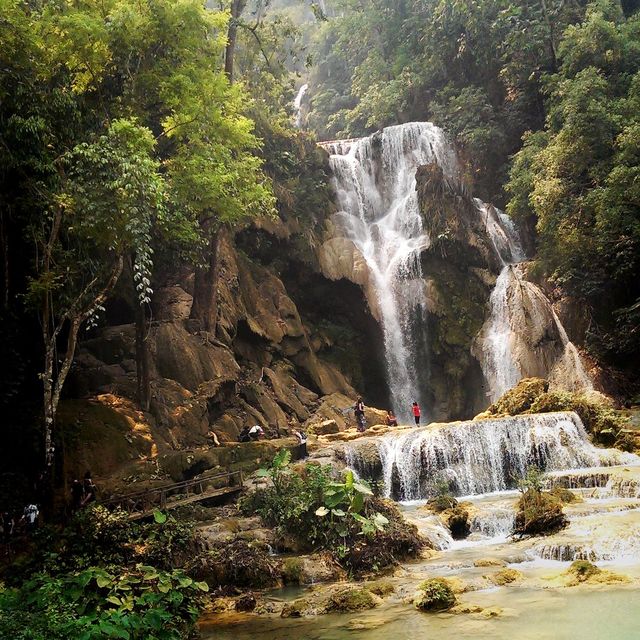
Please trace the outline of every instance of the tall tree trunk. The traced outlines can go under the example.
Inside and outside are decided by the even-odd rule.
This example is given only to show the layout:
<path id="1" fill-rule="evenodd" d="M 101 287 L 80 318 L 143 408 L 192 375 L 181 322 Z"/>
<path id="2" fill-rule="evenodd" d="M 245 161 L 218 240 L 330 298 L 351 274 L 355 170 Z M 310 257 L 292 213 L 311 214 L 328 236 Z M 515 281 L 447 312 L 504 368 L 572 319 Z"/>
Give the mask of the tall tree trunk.
<path id="1" fill-rule="evenodd" d="M 206 266 L 197 268 L 195 274 L 193 303 L 191 311 L 191 318 L 201 321 L 202 329 L 215 335 L 217 319 L 217 290 L 219 271 L 219 258 L 222 229 L 212 233 L 209 243 L 208 252 L 208 258 Z"/>
<path id="2" fill-rule="evenodd" d="M 225 51 L 225 72 L 230 82 L 233 83 L 233 76 L 234 58 L 238 27 L 238 21 L 247 3 L 247 0 L 232 0 L 230 10 L 231 15 L 228 28 L 227 39 L 227 43 Z"/>
<path id="3" fill-rule="evenodd" d="M 45 364 L 42 376 L 43 382 L 45 460 L 46 468 L 50 469 L 53 462 L 53 428 L 63 387 L 73 362 L 80 328 L 84 323 L 105 301 L 117 282 L 123 269 L 123 260 L 120 255 L 116 260 L 109 279 L 103 288 L 97 292 L 88 304 L 81 306 L 81 302 L 96 285 L 96 280 L 89 283 L 74 302 L 56 323 L 47 293 L 43 308 L 43 337 L 45 349 Z M 58 357 L 58 340 L 66 329 L 66 348 L 57 373 Z"/>
<path id="4" fill-rule="evenodd" d="M 151 395 L 150 390 L 149 353 L 147 338 L 148 332 L 147 305 L 136 303 L 135 322 L 136 366 L 137 370 L 137 399 L 139 407 L 142 411 L 148 412 L 150 408 Z"/>

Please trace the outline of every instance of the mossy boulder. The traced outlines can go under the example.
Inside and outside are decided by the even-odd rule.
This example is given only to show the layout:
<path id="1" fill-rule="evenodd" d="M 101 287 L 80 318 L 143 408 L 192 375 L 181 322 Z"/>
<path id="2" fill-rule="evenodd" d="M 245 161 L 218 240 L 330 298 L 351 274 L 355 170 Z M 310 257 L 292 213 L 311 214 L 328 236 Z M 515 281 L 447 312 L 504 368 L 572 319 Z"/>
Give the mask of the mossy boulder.
<path id="1" fill-rule="evenodd" d="M 534 402 L 527 413 L 543 413 L 559 411 L 573 411 L 578 414 L 586 429 L 600 443 L 607 446 L 612 446 L 616 441 L 619 432 L 628 427 L 629 419 L 621 413 L 613 409 L 607 397 L 593 393 L 588 395 L 577 393 L 557 391 L 541 394 Z"/>
<path id="2" fill-rule="evenodd" d="M 568 522 L 562 510 L 562 503 L 554 496 L 547 492 L 530 489 L 521 495 L 516 506 L 517 510 L 515 522 L 514 533 L 518 535 L 544 535 L 556 532 L 567 526 Z"/>
<path id="3" fill-rule="evenodd" d="M 310 603 L 305 598 L 300 598 L 286 604 L 283 608 L 280 614 L 282 618 L 300 618 L 308 612 L 310 607 Z"/>
<path id="4" fill-rule="evenodd" d="M 492 415 L 516 415 L 529 412 L 535 401 L 541 396 L 548 391 L 549 383 L 545 380 L 541 378 L 526 378 L 519 381 L 517 385 L 508 391 L 486 410 Z"/>
<path id="5" fill-rule="evenodd" d="M 326 608 L 327 612 L 351 612 L 371 609 L 377 607 L 381 602 L 381 598 L 367 588 L 350 586 L 338 590 L 330 594 L 326 602 Z"/>
<path id="6" fill-rule="evenodd" d="M 577 503 L 583 502 L 583 498 L 567 488 L 557 486 L 552 489 L 548 492 L 558 500 L 564 504 Z"/>
<path id="7" fill-rule="evenodd" d="M 456 508 L 458 506 L 458 502 L 454 496 L 448 495 L 438 495 L 428 501 L 427 505 L 430 510 L 436 513 L 440 513 L 448 510 Z"/>
<path id="8" fill-rule="evenodd" d="M 376 580 L 376 581 L 365 583 L 364 588 L 368 590 L 372 593 L 378 596 L 383 597 L 389 595 L 395 591 L 395 587 L 392 583 L 387 580 Z"/>
<path id="9" fill-rule="evenodd" d="M 450 585 L 443 578 L 432 578 L 421 583 L 413 598 L 413 604 L 417 610 L 433 612 L 436 611 L 444 611 L 452 608 L 456 603 L 456 597 Z"/>
<path id="10" fill-rule="evenodd" d="M 608 446 L 619 444 L 621 448 L 628 450 L 635 445 L 622 436 L 629 425 L 629 418 L 621 412 L 614 409 L 610 399 L 600 393 L 594 392 L 583 393 L 562 391 L 548 391 L 548 381 L 540 378 L 527 378 L 522 380 L 513 388 L 507 392 L 475 419 L 484 419 L 498 416 L 572 411 L 578 414 L 587 431 L 601 444 Z"/>
<path id="11" fill-rule="evenodd" d="M 453 507 L 441 512 L 440 517 L 449 529 L 453 538 L 457 540 L 466 538 L 470 532 L 470 512 L 465 506 L 457 503 L 456 500 L 456 505 Z"/>
<path id="12" fill-rule="evenodd" d="M 488 576 L 487 577 L 492 583 L 498 586 L 504 586 L 519 580 L 523 578 L 523 574 L 517 570 L 509 568 L 506 568 Z"/>
<path id="13" fill-rule="evenodd" d="M 595 575 L 601 573 L 601 570 L 597 566 L 586 560 L 577 560 L 572 563 L 567 571 L 567 573 L 573 576 L 579 582 L 585 582 Z"/>

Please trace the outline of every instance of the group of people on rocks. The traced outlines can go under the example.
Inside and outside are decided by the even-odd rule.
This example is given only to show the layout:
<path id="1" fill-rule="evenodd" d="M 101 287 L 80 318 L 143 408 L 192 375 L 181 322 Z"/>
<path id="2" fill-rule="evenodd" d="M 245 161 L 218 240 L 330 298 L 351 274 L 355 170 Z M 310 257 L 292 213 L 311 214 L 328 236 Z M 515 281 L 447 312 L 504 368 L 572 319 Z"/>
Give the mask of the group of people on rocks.
<path id="1" fill-rule="evenodd" d="M 239 432 L 238 439 L 239 443 L 257 441 L 265 437 L 265 432 L 262 426 L 257 425 L 246 426 Z M 365 406 L 362 397 L 358 397 L 353 408 L 357 425 L 358 432 L 363 432 L 367 429 L 365 414 Z M 307 457 L 307 436 L 305 432 L 301 430 L 297 430 L 293 432 L 298 440 L 301 451 L 301 457 Z M 411 407 L 412 414 L 416 425 L 420 425 L 421 411 L 418 402 L 414 401 Z M 398 421 L 393 411 L 389 409 L 385 417 L 385 422 L 387 426 L 398 427 Z"/>
<path id="2" fill-rule="evenodd" d="M 364 401 L 359 396 L 353 408 L 356 419 L 358 432 L 363 432 L 366 430 L 365 409 Z M 392 409 L 389 409 L 385 417 L 385 424 L 389 426 L 398 427 L 398 421 Z M 416 425 L 420 425 L 421 411 L 418 402 L 414 401 L 411 408 L 412 413 Z"/>

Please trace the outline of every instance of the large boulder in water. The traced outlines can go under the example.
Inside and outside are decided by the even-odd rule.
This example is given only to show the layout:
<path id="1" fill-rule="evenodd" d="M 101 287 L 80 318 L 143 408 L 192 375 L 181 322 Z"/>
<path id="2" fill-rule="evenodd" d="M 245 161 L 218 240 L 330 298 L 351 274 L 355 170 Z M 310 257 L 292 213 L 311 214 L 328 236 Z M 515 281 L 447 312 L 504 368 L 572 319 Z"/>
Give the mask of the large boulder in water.
<path id="1" fill-rule="evenodd" d="M 521 535 L 543 535 L 556 532 L 567 526 L 568 522 L 563 512 L 562 503 L 554 496 L 549 493 L 529 488 L 520 498 L 517 505 L 514 533 Z"/>
<path id="2" fill-rule="evenodd" d="M 430 612 L 444 611 L 453 607 L 456 603 L 456 597 L 451 587 L 445 579 L 441 578 L 432 578 L 421 583 L 413 598 L 413 603 L 416 609 L 423 611 Z"/>

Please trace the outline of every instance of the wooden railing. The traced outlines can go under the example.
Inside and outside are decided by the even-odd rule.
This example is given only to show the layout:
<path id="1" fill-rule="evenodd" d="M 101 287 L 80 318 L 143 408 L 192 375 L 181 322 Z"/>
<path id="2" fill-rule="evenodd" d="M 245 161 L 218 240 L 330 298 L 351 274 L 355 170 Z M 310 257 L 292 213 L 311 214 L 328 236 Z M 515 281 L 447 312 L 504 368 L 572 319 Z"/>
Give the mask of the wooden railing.
<path id="1" fill-rule="evenodd" d="M 241 490 L 244 482 L 243 472 L 241 470 L 221 473 L 206 474 L 196 478 L 141 491 L 115 496 L 102 502 L 107 508 L 119 508 L 125 510 L 131 518 L 142 517 L 151 513 L 156 509 L 165 510 L 206 499 L 212 497 L 234 493 Z"/>

